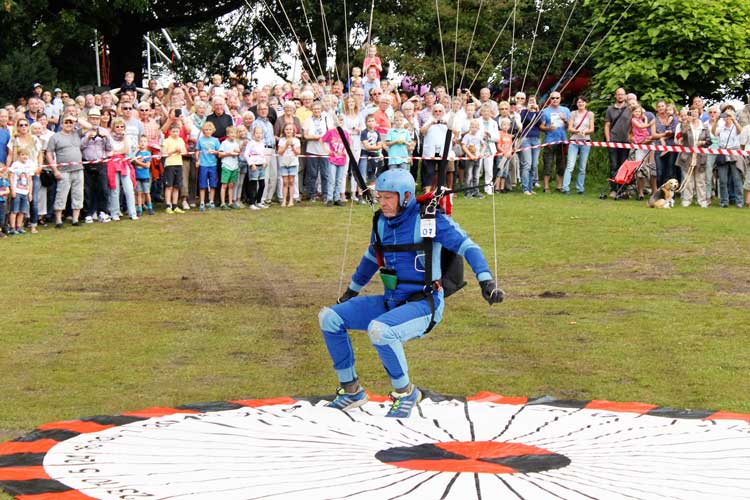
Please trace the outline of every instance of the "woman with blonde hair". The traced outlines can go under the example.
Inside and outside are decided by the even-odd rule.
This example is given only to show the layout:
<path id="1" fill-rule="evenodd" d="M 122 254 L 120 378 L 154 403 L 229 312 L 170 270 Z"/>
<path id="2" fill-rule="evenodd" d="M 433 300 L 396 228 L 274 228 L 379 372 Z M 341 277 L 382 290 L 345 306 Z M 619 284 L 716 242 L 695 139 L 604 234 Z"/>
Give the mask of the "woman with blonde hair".
<path id="1" fill-rule="evenodd" d="M 43 162 L 43 149 L 42 140 L 31 133 L 29 120 L 24 115 L 20 115 L 21 117 L 16 120 L 10 142 L 8 144 L 8 152 L 6 165 L 10 166 L 18 158 L 19 152 L 23 150 L 27 151 L 29 156 L 28 162 L 32 164 L 34 168 L 32 194 L 30 205 L 30 213 L 33 215 L 30 217 L 31 233 L 37 233 L 38 203 L 39 189 L 41 188 L 40 177 L 41 169 Z"/>
<path id="2" fill-rule="evenodd" d="M 118 117 L 112 121 L 112 131 L 110 136 L 111 148 L 111 156 L 107 163 L 107 169 L 110 193 L 109 194 L 109 203 L 112 220 L 116 221 L 120 220 L 120 190 L 124 193 L 128 214 L 132 220 L 138 220 L 135 203 L 135 171 L 126 155 L 130 152 L 129 142 L 125 133 L 126 125 L 124 118 Z"/>

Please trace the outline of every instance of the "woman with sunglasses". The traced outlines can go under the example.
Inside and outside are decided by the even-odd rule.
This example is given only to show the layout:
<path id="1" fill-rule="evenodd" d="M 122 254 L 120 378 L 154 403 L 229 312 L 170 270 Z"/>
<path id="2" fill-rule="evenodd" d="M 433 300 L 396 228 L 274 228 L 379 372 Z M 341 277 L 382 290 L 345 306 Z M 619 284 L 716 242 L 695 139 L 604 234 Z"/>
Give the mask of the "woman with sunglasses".
<path id="1" fill-rule="evenodd" d="M 18 152 L 24 150 L 29 153 L 29 161 L 34 167 L 32 200 L 30 204 L 30 211 L 32 215 L 30 222 L 31 228 L 31 233 L 37 233 L 38 211 L 38 198 L 39 190 L 41 186 L 39 178 L 43 157 L 43 153 L 41 140 L 31 134 L 29 121 L 24 115 L 16 121 L 11 139 L 8 149 L 7 165 L 11 165 L 18 157 Z"/>
<path id="2" fill-rule="evenodd" d="M 120 221 L 120 190 L 124 193 L 128 214 L 132 220 L 138 220 L 135 204 L 135 171 L 127 157 L 130 152 L 129 138 L 126 134 L 126 124 L 123 118 L 117 117 L 112 124 L 112 132 L 110 136 L 111 150 L 111 157 L 107 164 L 107 168 L 109 183 L 109 196 L 110 214 L 113 221 Z"/>

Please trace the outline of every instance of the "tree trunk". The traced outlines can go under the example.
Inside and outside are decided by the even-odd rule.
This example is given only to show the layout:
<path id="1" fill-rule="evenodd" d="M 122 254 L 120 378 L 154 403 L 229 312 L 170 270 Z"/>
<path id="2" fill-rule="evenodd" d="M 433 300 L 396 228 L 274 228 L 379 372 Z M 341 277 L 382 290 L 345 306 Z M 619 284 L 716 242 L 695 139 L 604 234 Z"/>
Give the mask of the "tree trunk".
<path id="1" fill-rule="evenodd" d="M 141 86 L 143 75 L 145 40 L 142 38 L 145 33 L 138 29 L 140 22 L 134 22 L 123 26 L 128 26 L 128 30 L 122 30 L 115 34 L 105 34 L 104 38 L 109 50 L 109 60 L 110 64 L 109 73 L 109 85 L 113 88 L 119 88 L 123 81 L 125 72 L 130 71 L 135 72 L 135 77 L 134 81 L 137 86 Z M 101 80 L 105 81 L 104 72 Z"/>

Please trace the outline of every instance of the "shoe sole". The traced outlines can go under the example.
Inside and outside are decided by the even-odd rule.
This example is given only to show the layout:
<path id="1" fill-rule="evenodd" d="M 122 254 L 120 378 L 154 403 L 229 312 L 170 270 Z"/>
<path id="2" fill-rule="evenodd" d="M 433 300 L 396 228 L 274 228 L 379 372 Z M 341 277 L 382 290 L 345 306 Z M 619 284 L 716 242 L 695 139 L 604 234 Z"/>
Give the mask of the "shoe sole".
<path id="1" fill-rule="evenodd" d="M 328 407 L 339 409 L 342 411 L 347 411 L 358 408 L 358 407 L 362 406 L 368 402 L 369 402 L 369 395 L 368 397 L 365 393 L 365 397 L 360 400 L 354 402 L 344 408 L 337 408 L 326 405 Z"/>

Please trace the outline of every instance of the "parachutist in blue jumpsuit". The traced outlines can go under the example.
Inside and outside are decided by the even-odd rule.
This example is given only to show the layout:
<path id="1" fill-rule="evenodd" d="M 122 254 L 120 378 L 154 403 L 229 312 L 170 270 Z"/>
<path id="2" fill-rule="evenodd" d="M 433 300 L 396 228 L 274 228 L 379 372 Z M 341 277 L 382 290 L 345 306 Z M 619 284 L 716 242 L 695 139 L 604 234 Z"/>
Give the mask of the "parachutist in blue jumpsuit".
<path id="1" fill-rule="evenodd" d="M 438 212 L 435 217 L 435 232 L 431 252 L 419 251 L 419 245 L 424 243 L 421 230 L 421 208 L 415 198 L 415 182 L 408 171 L 398 169 L 385 172 L 378 177 L 376 184 L 382 212 L 374 221 L 370 244 L 355 272 L 348 289 L 335 306 L 323 308 L 319 315 L 320 326 L 340 384 L 336 397 L 328 406 L 344 410 L 355 408 L 366 403 L 368 399 L 366 392 L 359 386 L 352 346 L 347 329 L 366 330 L 395 389 L 390 395 L 394 402 L 387 416 L 406 419 L 421 399 L 421 392 L 410 382 L 403 343 L 414 338 L 421 337 L 441 320 L 444 307 L 444 291 L 440 285 L 441 271 L 441 247 L 445 248 L 465 258 L 476 275 L 481 287 L 483 296 L 490 304 L 502 302 L 504 293 L 497 288 L 481 250 L 453 220 Z M 385 286 L 384 295 L 358 297 L 359 292 L 379 269 Z M 430 252 L 432 265 L 425 266 L 426 256 Z M 431 268 L 431 279 L 424 278 Z"/>

